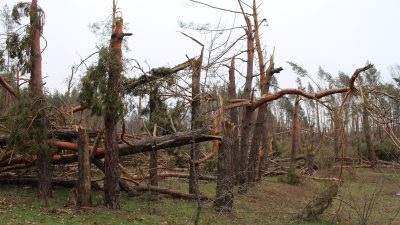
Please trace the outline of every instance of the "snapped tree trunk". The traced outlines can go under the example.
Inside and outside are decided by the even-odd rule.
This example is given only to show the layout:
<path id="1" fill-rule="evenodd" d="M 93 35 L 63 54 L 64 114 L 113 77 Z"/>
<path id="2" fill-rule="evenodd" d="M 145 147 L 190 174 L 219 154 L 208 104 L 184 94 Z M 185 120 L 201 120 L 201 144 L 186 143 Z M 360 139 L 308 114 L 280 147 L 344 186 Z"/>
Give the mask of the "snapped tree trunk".
<path id="1" fill-rule="evenodd" d="M 249 185 L 255 183 L 257 175 L 257 165 L 260 147 L 260 143 L 262 140 L 262 136 L 266 134 L 265 120 L 265 115 L 268 103 L 258 108 L 256 123 L 254 127 L 250 151 L 248 160 L 247 177 L 247 181 Z M 268 94 L 268 85 L 270 78 L 268 82 L 266 75 L 264 62 L 264 58 L 261 46 L 259 31 L 259 26 L 256 1 L 254 0 L 253 3 L 253 20 L 255 28 L 254 29 L 254 36 L 259 64 L 260 80 L 260 89 L 261 95 Z M 273 64 L 273 61 L 270 62 Z M 265 145 L 261 146 L 264 147 Z"/>
<path id="2" fill-rule="evenodd" d="M 194 130 L 202 127 L 201 116 L 201 106 L 200 85 L 200 81 L 201 69 L 203 58 L 203 49 L 198 59 L 192 60 L 191 65 L 193 71 L 192 74 L 192 92 L 191 115 L 191 129 Z M 199 160 L 200 156 L 200 147 L 199 143 L 193 142 L 191 146 L 191 160 L 189 172 L 190 177 L 189 178 L 189 194 L 198 194 L 198 187 L 197 180 L 199 173 L 199 165 L 194 163 L 194 162 Z"/>
<path id="3" fill-rule="evenodd" d="M 158 186 L 158 180 L 157 173 L 158 175 L 157 166 L 157 159 L 158 159 L 157 155 L 157 151 L 154 147 L 150 153 L 150 160 L 149 164 L 150 172 L 150 185 L 157 186 Z M 158 92 L 158 88 L 156 87 L 152 87 L 152 89 L 150 93 L 149 103 L 150 113 L 150 121 L 153 126 L 155 125 L 156 119 L 154 114 L 157 107 L 157 102 L 156 100 Z"/>
<path id="4" fill-rule="evenodd" d="M 42 130 L 44 132 L 37 132 L 34 138 L 37 143 L 42 148 L 39 149 L 37 162 L 38 170 L 38 191 L 39 197 L 44 198 L 50 197 L 51 195 L 52 163 L 51 165 L 52 154 L 47 145 L 47 128 L 46 115 L 42 109 L 44 105 L 44 99 L 42 75 L 42 61 L 40 44 L 40 40 L 42 32 L 42 19 L 39 15 L 38 10 L 38 0 L 32 0 L 30 11 L 30 21 L 31 43 L 31 58 L 32 64 L 31 71 L 31 75 L 29 83 L 32 101 L 36 102 L 36 107 L 35 108 L 37 116 L 33 124 L 38 130 Z"/>
<path id="5" fill-rule="evenodd" d="M 116 18 L 112 33 L 110 45 L 110 55 L 111 61 L 109 67 L 109 74 L 106 97 L 107 99 L 105 116 L 104 117 L 105 132 L 104 136 L 105 150 L 105 179 L 104 184 L 105 204 L 108 208 L 115 209 L 120 209 L 119 194 L 118 176 L 119 153 L 117 142 L 117 132 L 118 110 L 115 105 L 120 101 L 120 79 L 123 67 L 122 64 L 122 52 L 121 48 L 123 36 L 123 20 L 120 18 Z"/>
<path id="6" fill-rule="evenodd" d="M 247 166 L 249 146 L 249 141 L 251 129 L 251 123 L 253 115 L 254 110 L 249 106 L 243 109 L 242 113 L 244 113 L 242 120 L 241 129 L 240 152 L 240 159 L 238 163 L 240 169 L 238 175 L 239 193 L 246 193 L 248 189 L 247 186 Z M 254 37 L 252 28 L 250 20 L 246 15 L 245 18 L 247 25 L 246 31 L 247 39 L 247 69 L 245 85 L 243 94 L 243 98 L 251 100 L 251 95 L 253 75 L 254 53 Z"/>
<path id="7" fill-rule="evenodd" d="M 79 126 L 79 136 L 77 141 L 78 147 L 78 172 L 77 199 L 77 203 L 78 207 L 85 207 L 91 205 L 91 185 L 90 166 L 89 139 L 85 129 Z"/>
<path id="8" fill-rule="evenodd" d="M 216 191 L 216 198 L 214 202 L 214 207 L 216 211 L 223 212 L 231 212 L 233 205 L 233 201 L 234 195 L 233 197 L 232 168 L 232 156 L 233 138 L 234 140 L 233 133 L 233 128 L 231 124 L 225 122 L 224 133 L 224 138 L 222 143 L 220 144 L 218 154 L 218 171 Z"/>
<path id="9" fill-rule="evenodd" d="M 240 141 L 239 143 L 238 120 L 238 110 L 239 109 L 235 108 L 230 110 L 230 121 L 233 127 L 232 128 L 232 143 L 231 147 L 232 163 L 232 169 L 233 173 L 232 177 L 232 181 L 235 185 L 237 183 L 239 171 L 240 168 L 237 163 L 238 163 L 240 159 L 239 154 L 239 147 Z M 229 79 L 228 94 L 230 99 L 236 99 L 236 94 L 235 73 L 235 58 L 231 58 L 231 64 L 229 70 Z"/>

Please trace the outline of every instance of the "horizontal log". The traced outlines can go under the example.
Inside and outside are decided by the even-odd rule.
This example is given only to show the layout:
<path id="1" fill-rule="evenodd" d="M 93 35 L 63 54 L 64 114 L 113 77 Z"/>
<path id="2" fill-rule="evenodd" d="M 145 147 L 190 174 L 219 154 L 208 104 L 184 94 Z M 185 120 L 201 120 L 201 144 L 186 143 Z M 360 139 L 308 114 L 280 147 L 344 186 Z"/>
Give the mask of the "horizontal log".
<path id="1" fill-rule="evenodd" d="M 147 186 L 142 185 L 138 186 L 133 186 L 133 188 L 137 191 L 146 192 L 150 191 L 169 195 L 173 197 L 187 199 L 193 199 L 193 200 L 197 199 L 207 201 L 211 201 L 212 199 L 206 196 L 200 194 L 200 195 L 191 194 L 177 191 L 172 189 L 164 188 L 156 186 Z"/>
<path id="2" fill-rule="evenodd" d="M 189 178 L 189 174 L 180 173 L 176 173 L 166 172 L 164 173 L 159 173 L 157 176 L 161 178 L 166 178 L 170 177 L 177 178 Z M 137 175 L 130 175 L 130 177 L 129 178 L 133 180 L 142 180 L 149 179 L 150 177 L 150 175 L 143 175 L 145 176 Z M 203 175 L 199 175 L 198 179 L 200 180 L 215 181 L 217 177 L 213 176 Z"/>
<path id="3" fill-rule="evenodd" d="M 11 176 L 7 175 L 5 176 L 0 176 L 0 184 L 21 185 L 27 185 L 36 186 L 37 184 L 37 177 L 33 176 L 21 176 L 23 177 L 15 176 Z M 68 180 L 57 178 L 53 178 L 52 181 L 52 185 L 64 187 L 72 188 L 77 185 L 77 181 L 75 180 Z M 92 187 L 99 187 L 99 186 L 96 181 L 92 181 Z M 99 188 L 94 188 L 97 189 Z"/>
<path id="4" fill-rule="evenodd" d="M 174 147 L 178 147 L 190 144 L 194 142 L 198 143 L 216 140 L 221 140 L 221 136 L 209 135 L 213 132 L 210 127 L 206 127 L 194 131 L 178 132 L 170 135 L 166 135 L 153 138 L 149 138 L 135 142 L 131 144 L 118 144 L 119 156 L 123 156 L 152 151 L 152 149 L 159 150 Z M 31 156 L 28 158 L 20 156 L 15 156 L 10 160 L 6 158 L 0 160 L 0 167 L 12 165 L 32 163 L 36 160 L 36 156 Z M 77 162 L 77 154 L 66 154 L 68 155 L 55 154 L 52 159 L 54 164 L 67 164 Z M 77 151 L 77 145 L 76 143 L 61 141 L 49 141 L 49 145 L 61 149 Z M 97 148 L 95 157 L 99 159 L 104 158 L 105 149 L 101 147 Z"/>
<path id="5" fill-rule="evenodd" d="M 259 99 L 253 102 L 241 102 L 226 106 L 224 109 L 226 110 L 239 107 L 249 107 L 249 109 L 254 110 L 265 104 L 276 100 L 286 95 L 299 95 L 305 98 L 312 99 L 320 99 L 327 96 L 335 94 L 344 93 L 355 90 L 355 84 L 354 86 L 355 81 L 360 74 L 372 68 L 373 66 L 371 63 L 361 68 L 356 69 L 351 78 L 348 87 L 336 88 L 326 90 L 316 93 L 307 92 L 301 89 L 283 89 L 275 93 L 271 94 L 262 95 Z"/>
<path id="6" fill-rule="evenodd" d="M 195 199 L 199 198 L 201 200 L 212 200 L 208 197 L 203 195 L 199 195 L 199 196 L 182 192 L 177 191 L 172 189 L 165 188 L 153 186 L 148 186 L 141 185 L 137 186 L 131 186 L 130 188 L 134 189 L 134 190 L 142 192 L 146 192 L 150 191 L 159 193 L 169 195 L 176 198 L 191 199 Z M 26 185 L 37 186 L 37 178 L 33 176 L 23 176 L 25 177 L 12 176 L 6 175 L 8 176 L 0 176 L 0 184 Z M 52 184 L 58 186 L 72 188 L 76 186 L 77 182 L 76 180 L 68 180 L 57 178 L 52 178 Z M 97 182 L 92 181 L 92 186 L 97 188 L 95 189 L 101 189 Z"/>
<path id="7" fill-rule="evenodd" d="M 291 158 L 283 158 L 281 159 L 274 159 L 274 161 L 279 162 L 287 162 L 291 161 Z M 305 155 L 301 154 L 302 155 L 298 155 L 296 158 L 296 161 L 303 160 L 305 160 Z"/>
<path id="8" fill-rule="evenodd" d="M 127 144 L 126 143 L 118 145 L 119 151 L 119 155 L 123 156 L 147 152 L 154 150 L 158 150 L 163 149 L 174 147 L 178 147 L 194 143 L 195 142 L 197 143 L 210 141 L 215 140 L 221 140 L 221 136 L 209 135 L 211 128 L 207 127 L 192 131 L 180 132 L 168 135 L 160 136 L 153 138 L 146 138 L 146 139 L 137 141 L 133 143 Z M 76 151 L 77 149 L 77 144 L 75 143 L 59 141 L 50 141 L 49 144 L 57 148 Z M 71 155 L 67 155 L 63 157 L 54 158 L 52 159 L 56 161 L 60 161 L 60 164 L 67 163 L 76 160 Z M 96 149 L 96 158 L 103 158 L 105 152 L 104 148 L 100 147 Z"/>
<path id="9" fill-rule="evenodd" d="M 55 138 L 60 140 L 64 140 L 71 141 L 78 138 L 78 133 L 76 129 L 70 128 L 61 128 L 59 129 L 54 129 L 49 131 L 48 133 L 48 137 L 49 139 L 53 139 Z M 9 140 L 10 136 L 6 134 L 0 134 L 0 148 L 6 146 Z M 96 137 L 99 131 L 101 130 L 95 129 L 89 129 L 88 128 L 87 133 L 89 137 Z"/>

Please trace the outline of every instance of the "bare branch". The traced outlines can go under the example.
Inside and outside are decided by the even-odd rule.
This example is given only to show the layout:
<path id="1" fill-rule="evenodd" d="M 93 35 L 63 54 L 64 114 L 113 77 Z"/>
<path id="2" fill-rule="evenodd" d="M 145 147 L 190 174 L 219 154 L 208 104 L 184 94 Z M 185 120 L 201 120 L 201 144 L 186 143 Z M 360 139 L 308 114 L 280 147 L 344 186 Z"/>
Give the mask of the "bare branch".
<path id="1" fill-rule="evenodd" d="M 242 14 L 242 12 L 226 9 L 210 5 L 210 4 L 205 3 L 194 0 L 190 0 L 188 1 L 192 2 L 206 6 L 214 9 L 228 12 L 232 13 L 241 14 Z M 245 13 L 247 14 L 246 15 L 251 16 L 253 15 L 249 14 Z"/>

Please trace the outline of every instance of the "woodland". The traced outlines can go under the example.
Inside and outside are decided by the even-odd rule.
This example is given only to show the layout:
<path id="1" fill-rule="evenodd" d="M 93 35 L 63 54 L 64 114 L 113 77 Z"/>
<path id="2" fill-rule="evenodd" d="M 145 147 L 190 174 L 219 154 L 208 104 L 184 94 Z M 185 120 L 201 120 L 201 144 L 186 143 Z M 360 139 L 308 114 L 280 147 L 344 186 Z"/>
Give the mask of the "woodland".
<path id="1" fill-rule="evenodd" d="M 198 47 L 198 54 L 173 67 L 150 68 L 137 60 L 123 57 L 126 43 L 134 33 L 134 27 L 127 29 L 116 1 L 110 1 L 111 11 L 107 20 L 95 23 L 91 27 L 100 39 L 99 43 L 93 45 L 94 52 L 72 67 L 65 93 L 47 91 L 42 70 L 42 53 L 51 42 L 43 37 L 46 13 L 35 0 L 10 7 L 2 6 L 1 25 L 4 31 L 0 36 L 0 223 L 13 224 L 293 224 L 400 224 L 400 92 L 400 65 L 392 66 L 392 82 L 382 82 L 381 73 L 372 62 L 354 66 L 354 70 L 333 75 L 320 67 L 317 75 L 311 74 L 302 66 L 292 62 L 282 65 L 275 65 L 275 49 L 267 50 L 261 38 L 268 21 L 259 17 L 259 2 L 238 0 L 239 11 L 217 7 L 200 1 L 187 0 L 200 6 L 230 14 L 244 25 L 237 27 L 223 27 L 219 25 L 180 23 L 180 33 Z M 296 88 L 280 88 L 276 77 L 288 69 L 297 75 Z M 201 40 L 203 34 L 212 38 L 204 45 Z"/>

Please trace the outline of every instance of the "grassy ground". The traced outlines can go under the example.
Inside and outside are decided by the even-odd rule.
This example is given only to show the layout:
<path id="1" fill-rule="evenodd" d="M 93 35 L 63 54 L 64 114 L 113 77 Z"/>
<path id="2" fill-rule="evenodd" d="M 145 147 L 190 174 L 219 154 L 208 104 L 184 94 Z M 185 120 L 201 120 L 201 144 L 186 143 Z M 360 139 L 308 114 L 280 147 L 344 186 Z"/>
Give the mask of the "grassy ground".
<path id="1" fill-rule="evenodd" d="M 314 195 L 325 188 L 324 182 L 304 179 L 301 184 L 294 186 L 281 183 L 277 177 L 265 178 L 262 183 L 253 189 L 248 194 L 235 197 L 234 212 L 227 214 L 220 214 L 213 211 L 211 202 L 203 202 L 200 217 L 200 224 L 360 224 L 360 218 L 370 214 L 367 220 L 367 224 L 400 224 L 400 196 L 395 195 L 400 192 L 400 174 L 398 170 L 385 169 L 384 171 L 367 169 L 345 170 L 345 182 L 337 198 L 329 209 L 315 221 L 298 221 L 293 218 L 307 203 Z M 44 207 L 44 202 L 38 200 L 35 196 L 36 190 L 30 187 L 0 186 L 0 224 L 166 224 L 191 224 L 195 215 L 197 207 L 196 201 L 173 199 L 163 196 L 149 198 L 147 194 L 132 198 L 122 195 L 121 200 L 122 210 L 116 211 L 110 211 L 101 206 L 82 210 L 64 207 L 68 194 L 68 189 L 56 188 L 54 192 L 54 198 L 49 200 L 49 207 Z M 187 185 L 184 180 L 169 179 L 163 181 L 161 185 L 165 187 L 172 187 L 178 189 L 187 190 Z M 210 196 L 214 196 L 215 183 L 201 182 L 201 191 Z M 102 201 L 102 193 L 94 193 L 94 203 L 100 205 Z"/>

